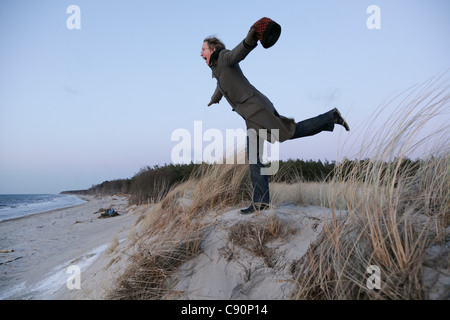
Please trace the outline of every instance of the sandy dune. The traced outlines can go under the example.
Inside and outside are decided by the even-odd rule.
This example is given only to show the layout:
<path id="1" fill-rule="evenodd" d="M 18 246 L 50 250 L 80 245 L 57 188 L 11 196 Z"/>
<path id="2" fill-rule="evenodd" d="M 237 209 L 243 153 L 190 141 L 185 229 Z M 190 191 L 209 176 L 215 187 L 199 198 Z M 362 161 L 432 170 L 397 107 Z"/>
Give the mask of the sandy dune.
<path id="1" fill-rule="evenodd" d="M 324 218 L 330 213 L 319 207 L 302 207 L 287 205 L 282 207 L 247 216 L 242 215 L 236 210 L 229 211 L 213 219 L 213 224 L 210 228 L 202 245 L 202 253 L 192 260 L 184 264 L 176 275 L 175 285 L 172 290 L 182 292 L 174 298 L 188 299 L 289 299 L 292 289 L 294 277 L 292 271 L 293 263 L 299 260 L 306 252 L 311 242 L 315 240 L 322 229 Z M 258 230 L 264 244 L 260 254 L 244 238 L 248 236 L 252 237 Z M 246 234 L 250 231 L 252 235 Z"/>

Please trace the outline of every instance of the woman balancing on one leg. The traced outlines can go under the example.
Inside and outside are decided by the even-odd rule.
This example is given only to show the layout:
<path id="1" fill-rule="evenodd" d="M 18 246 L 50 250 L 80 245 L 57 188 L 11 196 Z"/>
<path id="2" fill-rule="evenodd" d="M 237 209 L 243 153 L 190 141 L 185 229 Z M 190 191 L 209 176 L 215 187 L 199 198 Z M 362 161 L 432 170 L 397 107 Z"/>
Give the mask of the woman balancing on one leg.
<path id="1" fill-rule="evenodd" d="M 260 129 L 264 129 L 269 133 L 266 139 L 272 142 L 277 141 L 281 142 L 292 139 L 315 135 L 323 131 L 333 131 L 335 123 L 344 126 L 346 130 L 350 130 L 347 123 L 336 108 L 315 117 L 297 123 L 292 119 L 280 115 L 269 99 L 255 88 L 244 75 L 238 64 L 256 47 L 259 39 L 264 48 L 269 48 L 277 41 L 282 28 L 275 22 L 267 18 L 262 18 L 253 25 L 245 39 L 232 50 L 228 50 L 222 42 L 214 36 L 205 39 L 202 46 L 201 57 L 205 59 L 207 64 L 211 68 L 213 77 L 217 80 L 217 87 L 208 106 L 219 102 L 224 96 L 235 111 L 244 118 L 248 129 L 254 129 L 257 133 Z M 259 144 L 263 142 L 259 136 L 256 144 L 257 156 L 256 161 L 250 161 L 250 173 L 254 191 L 252 204 L 248 208 L 240 210 L 243 215 L 266 209 L 270 204 L 268 176 L 261 174 L 261 170 L 265 166 L 260 162 L 259 151 Z M 247 151 L 249 151 L 249 138 L 247 138 Z"/>

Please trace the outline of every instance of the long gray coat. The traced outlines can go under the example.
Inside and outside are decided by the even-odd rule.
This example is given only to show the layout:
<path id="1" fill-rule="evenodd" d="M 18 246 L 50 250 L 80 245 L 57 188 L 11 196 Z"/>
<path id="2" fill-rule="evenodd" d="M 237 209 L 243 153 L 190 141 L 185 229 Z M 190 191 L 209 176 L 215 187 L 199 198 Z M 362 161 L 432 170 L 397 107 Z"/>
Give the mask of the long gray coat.
<path id="1" fill-rule="evenodd" d="M 212 71 L 212 75 L 217 81 L 217 87 L 211 99 L 211 103 L 219 103 L 223 95 L 237 113 L 243 117 L 246 122 L 247 129 L 254 129 L 258 132 L 259 129 L 268 129 L 268 136 L 267 140 L 271 142 L 288 140 L 294 135 L 295 129 L 295 120 L 279 115 L 279 114 L 270 100 L 253 86 L 244 75 L 241 70 L 239 63 L 256 47 L 250 47 L 243 41 L 231 50 L 225 49 L 215 52 L 211 55 L 210 64 Z M 271 129 L 279 129 L 279 134 L 278 139 L 270 134 Z"/>

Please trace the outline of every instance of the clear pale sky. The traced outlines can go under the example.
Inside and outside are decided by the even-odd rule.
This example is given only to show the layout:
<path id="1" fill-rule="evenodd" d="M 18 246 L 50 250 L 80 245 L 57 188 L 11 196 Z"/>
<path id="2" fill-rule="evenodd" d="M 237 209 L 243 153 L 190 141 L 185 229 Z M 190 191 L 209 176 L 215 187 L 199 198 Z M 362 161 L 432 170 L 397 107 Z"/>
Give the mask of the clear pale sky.
<path id="1" fill-rule="evenodd" d="M 58 193 L 63 190 L 84 189 L 107 180 L 131 177 L 144 166 L 171 163 L 171 150 L 177 143 L 170 140 L 172 132 L 181 127 L 193 132 L 194 121 L 202 121 L 203 130 L 214 128 L 221 130 L 245 128 L 245 124 L 224 99 L 217 105 L 207 108 L 216 83 L 200 54 L 203 38 L 215 34 L 231 49 L 245 37 L 251 25 L 262 16 L 270 17 L 282 26 L 282 35 L 274 47 L 265 50 L 260 44 L 240 65 L 248 79 L 273 102 L 280 114 L 302 120 L 338 107 L 354 131 L 365 126 L 365 121 L 387 96 L 424 81 L 450 67 L 450 2 L 446 0 L 420 0 L 267 1 L 255 0 L 209 1 L 156 1 L 56 0 L 50 1 L 0 0 L 0 193 Z M 335 160 L 343 156 L 339 148 L 348 133 L 337 127 L 336 131 L 280 144 L 280 158 Z M 65 11 L 71 5 L 77 5 L 81 11 L 81 28 L 70 30 L 65 21 L 72 15 Z M 380 7 L 380 29 L 369 29 L 365 23 L 371 15 L 365 11 L 371 4 Z"/>

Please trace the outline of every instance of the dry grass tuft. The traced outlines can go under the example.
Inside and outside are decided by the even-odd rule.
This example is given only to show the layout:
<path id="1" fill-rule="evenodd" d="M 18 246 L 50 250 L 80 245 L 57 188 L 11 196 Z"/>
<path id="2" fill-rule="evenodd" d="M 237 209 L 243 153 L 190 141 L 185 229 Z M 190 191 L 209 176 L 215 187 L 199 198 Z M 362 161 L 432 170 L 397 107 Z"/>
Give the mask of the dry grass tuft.
<path id="1" fill-rule="evenodd" d="M 109 254 L 110 254 L 114 252 L 118 246 L 119 245 L 119 241 L 117 235 L 111 240 L 111 242 L 108 247 L 106 251 L 108 255 Z"/>
<path id="2" fill-rule="evenodd" d="M 225 208 L 234 206 L 245 200 L 251 199 L 252 191 L 249 175 L 248 165 L 231 165 L 227 164 L 213 165 L 208 165 L 204 164 L 193 178 L 195 186 L 192 191 L 192 203 L 191 210 L 198 212 L 203 212 L 211 210 L 221 210 Z"/>
<path id="3" fill-rule="evenodd" d="M 229 231 L 229 241 L 233 244 L 241 247 L 249 251 L 255 256 L 263 258 L 268 267 L 273 267 L 274 263 L 272 258 L 273 254 L 273 249 L 267 247 L 267 243 L 273 240 L 286 235 L 288 231 L 287 226 L 284 225 L 280 219 L 271 216 L 263 220 L 249 221 L 243 221 L 232 226 Z"/>
<path id="4" fill-rule="evenodd" d="M 199 247 L 201 239 L 201 232 L 195 235 L 191 234 L 188 238 L 182 239 L 177 239 L 170 242 L 168 238 L 166 243 L 158 243 L 157 248 L 154 243 L 149 243 L 142 241 L 139 245 L 136 253 L 130 257 L 130 265 L 119 278 L 114 289 L 109 293 L 108 299 L 141 300 L 160 299 L 165 295 L 170 294 L 170 281 L 172 273 L 182 264 L 195 256 L 199 251 Z"/>

